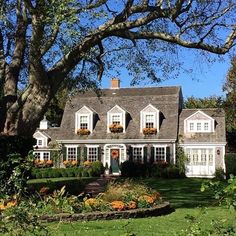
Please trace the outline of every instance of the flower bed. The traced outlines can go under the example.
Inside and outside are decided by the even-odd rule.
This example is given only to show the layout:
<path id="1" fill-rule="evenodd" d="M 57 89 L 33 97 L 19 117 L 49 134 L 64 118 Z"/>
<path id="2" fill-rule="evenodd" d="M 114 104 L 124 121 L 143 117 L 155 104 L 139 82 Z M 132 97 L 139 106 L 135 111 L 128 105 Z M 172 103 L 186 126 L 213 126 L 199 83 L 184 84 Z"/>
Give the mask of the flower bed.
<path id="1" fill-rule="evenodd" d="M 33 199 L 34 205 L 38 213 L 40 218 L 50 221 L 58 219 L 58 216 L 65 216 L 65 220 L 70 218 L 77 219 L 85 219 L 89 220 L 96 219 L 112 219 L 119 218 L 140 217 L 163 214 L 163 210 L 159 210 L 164 207 L 164 212 L 169 211 L 171 207 L 166 203 L 163 204 L 162 199 L 159 193 L 149 188 L 144 185 L 130 180 L 127 180 L 123 182 L 112 182 L 108 184 L 107 189 L 104 193 L 100 193 L 97 197 L 92 197 L 82 194 L 76 196 L 70 195 L 66 192 L 66 188 L 64 185 L 60 190 L 56 190 L 52 193 L 49 186 L 43 186 Z M 22 199 L 13 206 L 10 207 L 20 207 L 24 206 L 25 202 L 30 202 L 31 199 Z M 1 208 L 0 211 L 7 211 L 9 208 Z M 29 209 L 29 211 L 33 213 L 34 209 Z M 39 195 L 41 197 L 34 198 Z M 92 215 L 96 215 L 95 219 Z"/>

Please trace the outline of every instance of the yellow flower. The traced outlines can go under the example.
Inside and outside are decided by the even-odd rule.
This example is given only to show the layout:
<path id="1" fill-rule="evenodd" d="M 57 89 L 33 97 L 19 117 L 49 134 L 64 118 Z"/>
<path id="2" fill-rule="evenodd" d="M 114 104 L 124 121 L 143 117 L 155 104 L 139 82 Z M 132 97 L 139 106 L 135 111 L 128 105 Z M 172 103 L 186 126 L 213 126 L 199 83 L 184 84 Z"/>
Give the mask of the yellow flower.
<path id="1" fill-rule="evenodd" d="M 143 200 L 150 204 L 153 204 L 155 200 L 154 199 L 152 196 L 146 195 L 144 195 L 142 196 L 138 199 Z"/>
<path id="2" fill-rule="evenodd" d="M 91 206 L 96 206 L 98 203 L 97 199 L 93 198 L 90 198 L 85 201 L 85 205 L 89 206 L 93 207 Z"/>
<path id="3" fill-rule="evenodd" d="M 137 203 L 134 201 L 129 201 L 128 204 L 128 209 L 136 209 L 137 207 Z"/>

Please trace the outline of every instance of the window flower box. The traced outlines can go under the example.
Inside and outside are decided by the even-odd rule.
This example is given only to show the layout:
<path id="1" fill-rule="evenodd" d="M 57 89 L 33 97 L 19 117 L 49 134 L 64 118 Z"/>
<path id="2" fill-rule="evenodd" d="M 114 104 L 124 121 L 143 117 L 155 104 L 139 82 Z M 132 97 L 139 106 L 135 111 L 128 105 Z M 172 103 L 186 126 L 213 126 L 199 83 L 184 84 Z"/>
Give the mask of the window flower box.
<path id="1" fill-rule="evenodd" d="M 63 163 L 66 168 L 75 167 L 78 165 L 78 161 L 75 160 L 71 161 L 66 160 L 64 161 L 63 162 Z"/>
<path id="2" fill-rule="evenodd" d="M 90 130 L 86 129 L 78 129 L 77 132 L 78 135 L 89 135 L 90 134 Z"/>
<path id="3" fill-rule="evenodd" d="M 116 124 L 112 124 L 109 126 L 109 130 L 113 133 L 119 133 L 123 132 L 123 126 L 121 125 Z"/>
<path id="4" fill-rule="evenodd" d="M 48 161 L 44 160 L 38 160 L 38 159 L 34 161 L 35 168 L 36 167 L 41 168 L 52 167 L 53 165 L 53 161 L 51 160 L 46 160 Z"/>
<path id="5" fill-rule="evenodd" d="M 157 133 L 157 129 L 155 128 L 143 128 L 143 134 L 146 135 L 152 135 Z"/>

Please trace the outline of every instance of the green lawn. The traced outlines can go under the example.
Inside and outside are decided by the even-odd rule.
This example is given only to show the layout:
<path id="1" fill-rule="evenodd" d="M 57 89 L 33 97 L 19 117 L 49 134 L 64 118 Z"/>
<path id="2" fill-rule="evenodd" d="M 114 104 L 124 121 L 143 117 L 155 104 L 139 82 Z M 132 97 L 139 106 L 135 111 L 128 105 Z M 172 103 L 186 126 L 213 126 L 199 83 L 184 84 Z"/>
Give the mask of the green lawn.
<path id="1" fill-rule="evenodd" d="M 99 221 L 64 223 L 53 223 L 49 224 L 49 229 L 52 235 L 66 235 L 71 236 L 76 235 L 91 236 L 108 235 L 115 236 L 126 235 L 128 233 L 133 233 L 137 236 L 148 235 L 155 235 L 162 236 L 177 235 L 182 230 L 186 230 L 191 224 L 186 218 L 187 215 L 195 216 L 201 223 L 200 227 L 207 230 L 211 225 L 212 220 L 223 220 L 218 225 L 227 224 L 235 224 L 235 213 L 230 213 L 228 209 L 216 206 L 214 200 L 210 194 L 206 192 L 202 193 L 200 191 L 200 187 L 203 180 L 199 179 L 184 179 L 172 180 L 146 179 L 145 183 L 161 192 L 161 193 L 166 201 L 168 199 L 171 204 L 176 210 L 172 214 L 164 216 L 139 219 Z M 207 212 L 203 213 L 203 209 L 208 206 Z"/>

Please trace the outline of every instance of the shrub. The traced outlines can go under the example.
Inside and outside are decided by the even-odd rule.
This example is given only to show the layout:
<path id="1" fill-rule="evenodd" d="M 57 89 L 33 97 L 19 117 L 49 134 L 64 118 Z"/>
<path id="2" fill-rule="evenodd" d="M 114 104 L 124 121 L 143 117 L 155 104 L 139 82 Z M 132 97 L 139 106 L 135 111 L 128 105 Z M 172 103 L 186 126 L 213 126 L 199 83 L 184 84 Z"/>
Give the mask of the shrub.
<path id="1" fill-rule="evenodd" d="M 99 176 L 104 173 L 104 169 L 105 170 L 103 165 L 101 161 L 94 161 L 96 162 L 92 162 L 91 166 L 92 170 L 92 176 Z"/>
<path id="2" fill-rule="evenodd" d="M 226 154 L 225 157 L 226 172 L 227 178 L 228 178 L 230 174 L 236 175 L 236 153 L 229 153 L 231 154 Z"/>
<path id="3" fill-rule="evenodd" d="M 126 161 L 121 164 L 121 175 L 124 177 L 143 177 L 147 176 L 150 171 L 149 170 L 149 166 L 150 165 L 141 163 L 137 163 L 130 161 Z"/>
<path id="4" fill-rule="evenodd" d="M 225 179 L 225 173 L 223 168 L 217 168 L 215 172 L 215 179 L 217 180 L 221 180 Z"/>

